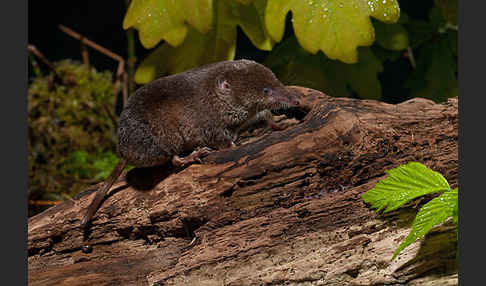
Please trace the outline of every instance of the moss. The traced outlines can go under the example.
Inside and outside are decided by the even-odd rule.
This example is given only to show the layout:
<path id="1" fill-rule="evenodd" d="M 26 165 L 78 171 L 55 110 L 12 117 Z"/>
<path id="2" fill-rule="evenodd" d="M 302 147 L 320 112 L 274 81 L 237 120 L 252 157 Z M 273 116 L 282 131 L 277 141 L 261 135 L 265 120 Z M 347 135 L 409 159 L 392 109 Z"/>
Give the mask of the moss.
<path id="1" fill-rule="evenodd" d="M 104 179 L 118 161 L 115 154 L 116 142 L 116 127 L 113 121 L 115 100 L 113 93 L 112 73 L 108 72 L 98 72 L 94 68 L 69 60 L 65 60 L 55 64 L 55 69 L 61 80 L 56 80 L 52 73 L 44 77 L 37 77 L 30 85 L 28 91 L 28 133 L 29 199 L 34 200 L 59 200 L 76 194 L 95 181 Z M 29 215 L 33 214 L 30 207 Z"/>

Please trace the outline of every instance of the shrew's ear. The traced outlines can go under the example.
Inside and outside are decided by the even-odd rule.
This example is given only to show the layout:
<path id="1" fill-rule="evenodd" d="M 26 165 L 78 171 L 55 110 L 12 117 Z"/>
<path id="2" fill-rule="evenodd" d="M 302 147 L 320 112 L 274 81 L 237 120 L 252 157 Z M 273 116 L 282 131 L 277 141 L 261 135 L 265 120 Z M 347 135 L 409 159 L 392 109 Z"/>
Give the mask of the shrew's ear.
<path id="1" fill-rule="evenodd" d="M 230 94 L 231 90 L 231 86 L 230 82 L 223 76 L 221 75 L 217 77 L 216 81 L 216 85 L 215 87 L 218 94 Z"/>
<path id="2" fill-rule="evenodd" d="M 231 86 L 229 82 L 225 79 L 220 79 L 222 80 L 218 80 L 218 89 L 222 90 L 223 91 L 227 91 L 231 90 Z"/>

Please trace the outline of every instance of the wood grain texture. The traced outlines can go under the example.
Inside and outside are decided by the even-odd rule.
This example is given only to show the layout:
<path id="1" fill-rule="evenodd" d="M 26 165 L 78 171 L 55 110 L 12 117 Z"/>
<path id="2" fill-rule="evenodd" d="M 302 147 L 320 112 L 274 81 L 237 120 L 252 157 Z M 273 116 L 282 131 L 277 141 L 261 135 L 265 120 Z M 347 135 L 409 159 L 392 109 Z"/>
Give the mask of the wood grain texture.
<path id="1" fill-rule="evenodd" d="M 28 265 L 29 285 L 390 285 L 458 285 L 456 256 L 457 240 L 455 229 L 447 225 L 436 229 L 424 239 L 405 249 L 397 259 L 391 261 L 392 254 L 408 233 L 411 222 L 423 200 L 414 202 L 403 209 L 386 215 L 378 215 L 362 202 L 361 195 L 386 175 L 384 171 L 411 161 L 418 161 L 443 174 L 453 188 L 457 187 L 458 149 L 458 99 L 454 98 L 443 104 L 417 98 L 395 105 L 374 101 L 329 97 L 317 91 L 301 87 L 289 87 L 300 91 L 302 109 L 308 114 L 295 120 L 280 116 L 274 119 L 288 128 L 279 132 L 261 128 L 243 134 L 238 147 L 212 153 L 204 158 L 203 164 L 192 165 L 182 171 L 164 167 L 132 170 L 116 183 L 95 216 L 88 234 L 79 228 L 79 222 L 94 193 L 85 194 L 72 201 L 67 201 L 29 219 L 28 226 Z"/>

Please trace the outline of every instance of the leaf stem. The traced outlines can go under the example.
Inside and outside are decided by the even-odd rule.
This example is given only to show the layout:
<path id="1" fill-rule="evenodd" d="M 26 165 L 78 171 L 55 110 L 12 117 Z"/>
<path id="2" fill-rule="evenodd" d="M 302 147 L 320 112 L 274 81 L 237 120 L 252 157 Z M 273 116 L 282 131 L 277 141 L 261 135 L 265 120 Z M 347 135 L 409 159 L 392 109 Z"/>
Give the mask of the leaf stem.
<path id="1" fill-rule="evenodd" d="M 411 65 L 414 68 L 412 69 L 416 69 L 416 63 L 412 48 L 409 46 L 407 46 L 407 49 L 408 57 L 410 61 Z"/>

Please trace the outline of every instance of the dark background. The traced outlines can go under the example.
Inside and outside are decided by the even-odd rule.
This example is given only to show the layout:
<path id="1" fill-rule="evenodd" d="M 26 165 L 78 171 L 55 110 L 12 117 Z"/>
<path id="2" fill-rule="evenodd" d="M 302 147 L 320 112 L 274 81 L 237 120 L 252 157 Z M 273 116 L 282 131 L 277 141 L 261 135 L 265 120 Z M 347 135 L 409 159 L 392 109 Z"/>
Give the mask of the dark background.
<path id="1" fill-rule="evenodd" d="M 123 18 L 126 10 L 124 1 L 28 1 L 28 43 L 33 45 L 51 61 L 57 61 L 68 58 L 81 61 L 80 42 L 61 31 L 58 27 L 61 24 L 68 27 L 96 43 L 127 59 L 127 47 L 126 32 L 122 27 Z M 88 47 L 91 63 L 97 70 L 108 70 L 115 71 L 118 63 L 112 59 Z M 140 55 L 148 53 L 139 43 L 137 38 L 136 54 Z M 33 75 L 29 64 L 29 79 Z"/>

